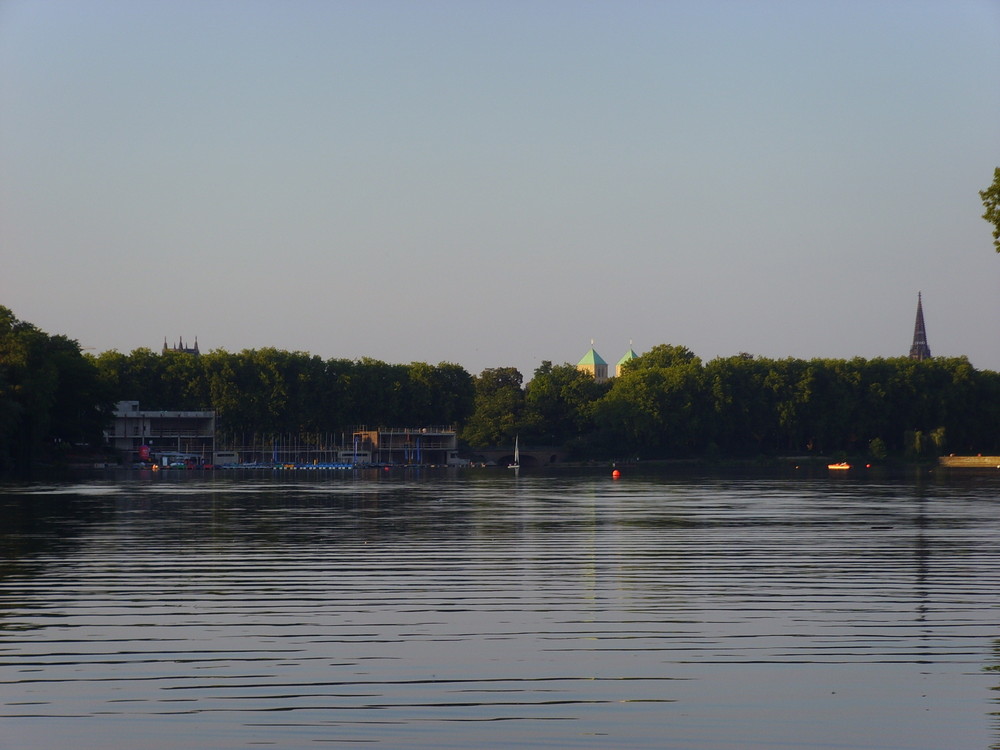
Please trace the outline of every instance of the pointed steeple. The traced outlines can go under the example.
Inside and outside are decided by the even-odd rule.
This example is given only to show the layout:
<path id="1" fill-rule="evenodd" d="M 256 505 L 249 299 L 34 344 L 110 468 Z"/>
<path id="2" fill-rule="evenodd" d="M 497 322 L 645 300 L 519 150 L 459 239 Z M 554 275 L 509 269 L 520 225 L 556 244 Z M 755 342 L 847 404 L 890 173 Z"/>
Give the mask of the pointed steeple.
<path id="1" fill-rule="evenodd" d="M 177 339 L 175 344 L 170 346 L 165 336 L 162 352 L 164 355 L 168 352 L 176 352 L 200 355 L 200 350 L 197 337 L 195 337 L 194 346 L 192 347 L 185 346 L 182 336 Z"/>
<path id="2" fill-rule="evenodd" d="M 923 313 L 922 306 L 922 294 L 918 291 L 918 301 L 915 324 L 913 342 L 910 349 L 909 358 L 916 360 L 922 360 L 931 358 L 931 353 L 928 345 Z"/>

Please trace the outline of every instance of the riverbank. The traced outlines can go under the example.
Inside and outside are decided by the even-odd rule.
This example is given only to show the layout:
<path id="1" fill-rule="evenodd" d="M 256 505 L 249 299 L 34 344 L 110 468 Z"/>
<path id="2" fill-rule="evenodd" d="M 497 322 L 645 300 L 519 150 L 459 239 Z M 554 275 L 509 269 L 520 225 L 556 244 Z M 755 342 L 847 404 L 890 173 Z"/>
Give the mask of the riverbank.
<path id="1" fill-rule="evenodd" d="M 939 465 L 948 468 L 977 469 L 1000 469 L 1000 456 L 979 456 L 943 456 L 938 459 Z"/>

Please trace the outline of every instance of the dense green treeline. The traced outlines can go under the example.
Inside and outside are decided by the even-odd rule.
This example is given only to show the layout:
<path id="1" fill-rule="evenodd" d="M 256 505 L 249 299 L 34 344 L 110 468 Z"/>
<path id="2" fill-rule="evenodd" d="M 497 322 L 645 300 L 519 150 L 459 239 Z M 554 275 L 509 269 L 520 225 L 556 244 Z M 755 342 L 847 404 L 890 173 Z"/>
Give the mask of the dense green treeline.
<path id="1" fill-rule="evenodd" d="M 251 433 L 314 433 L 347 431 L 358 426 L 400 426 L 459 425 L 473 412 L 474 380 L 461 366 L 449 363 L 434 365 L 417 362 L 401 366 L 367 358 L 359 360 L 324 359 L 306 353 L 267 348 L 230 353 L 219 349 L 199 356 L 182 352 L 155 353 L 147 349 L 136 349 L 127 356 L 112 350 L 94 358 L 102 378 L 122 400 L 138 400 L 142 409 L 216 410 L 219 430 L 228 434 Z"/>
<path id="2" fill-rule="evenodd" d="M 127 355 L 112 351 L 93 356 L 82 353 L 76 341 L 44 333 L 0 306 L 0 469 L 28 465 L 70 444 L 97 444 L 115 401 L 138 400 L 143 409 L 215 410 L 220 434 L 339 433 L 356 427 L 458 425 L 463 442 L 473 449 L 510 445 L 517 434 L 523 444 L 565 446 L 578 459 L 834 454 L 919 457 L 943 453 L 986 453 L 1000 450 L 1000 373 L 976 370 L 965 358 L 841 360 L 770 359 L 741 355 L 704 362 L 683 346 L 660 345 L 627 364 L 622 375 L 601 384 L 572 365 L 543 362 L 526 384 L 517 368 L 490 368 L 474 377 L 456 363 L 391 365 L 374 359 L 324 359 L 313 355 L 270 348 L 229 353 L 220 349 L 203 355 L 137 349 Z"/>
<path id="3" fill-rule="evenodd" d="M 463 434 L 473 446 L 508 445 L 516 432 L 524 442 L 568 445 L 581 458 L 640 456 L 646 458 L 771 455 L 775 454 L 816 455 L 929 456 L 944 452 L 971 453 L 1000 449 L 1000 373 L 975 370 L 966 358 L 938 358 L 918 362 L 907 358 L 835 360 L 768 359 L 743 355 L 716 359 L 704 364 L 685 347 L 661 345 L 628 364 L 621 376 L 600 385 L 571 365 L 553 366 L 546 361 L 522 390 L 516 369 L 487 370 L 476 379 L 476 408 Z"/>
<path id="4" fill-rule="evenodd" d="M 0 306 L 0 470 L 23 469 L 39 461 L 57 459 L 74 446 L 82 444 L 99 445 L 102 439 L 102 431 L 112 410 L 113 394 L 102 380 L 92 361 L 83 354 L 77 342 L 60 335 L 50 335 L 30 323 L 18 320 L 10 309 Z"/>

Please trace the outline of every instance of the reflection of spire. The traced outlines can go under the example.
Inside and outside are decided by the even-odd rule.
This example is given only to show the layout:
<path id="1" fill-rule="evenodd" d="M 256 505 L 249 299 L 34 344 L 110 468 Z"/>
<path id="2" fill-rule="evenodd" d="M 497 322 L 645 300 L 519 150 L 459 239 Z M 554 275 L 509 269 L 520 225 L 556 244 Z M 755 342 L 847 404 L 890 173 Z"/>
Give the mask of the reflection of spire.
<path id="1" fill-rule="evenodd" d="M 927 338 L 922 307 L 922 295 L 918 291 L 918 301 L 915 324 L 913 342 L 909 354 L 909 359 L 922 360 L 931 358 L 931 353 L 927 342 Z"/>

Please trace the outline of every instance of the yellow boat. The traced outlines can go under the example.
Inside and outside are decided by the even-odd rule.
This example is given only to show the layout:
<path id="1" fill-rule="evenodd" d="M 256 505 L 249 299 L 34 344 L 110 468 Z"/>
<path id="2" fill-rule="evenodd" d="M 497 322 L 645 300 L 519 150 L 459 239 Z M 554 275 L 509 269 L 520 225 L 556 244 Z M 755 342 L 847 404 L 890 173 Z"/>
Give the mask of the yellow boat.
<path id="1" fill-rule="evenodd" d="M 828 469 L 833 470 L 848 470 L 852 467 L 846 462 L 839 463 L 828 464 Z"/>

